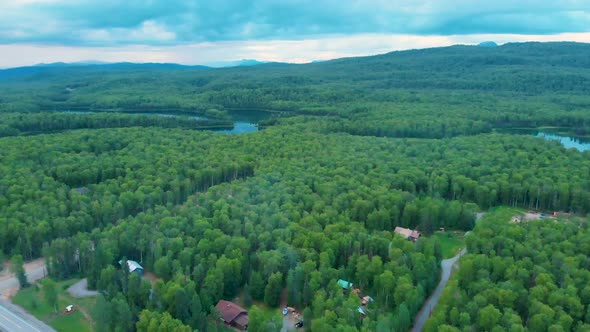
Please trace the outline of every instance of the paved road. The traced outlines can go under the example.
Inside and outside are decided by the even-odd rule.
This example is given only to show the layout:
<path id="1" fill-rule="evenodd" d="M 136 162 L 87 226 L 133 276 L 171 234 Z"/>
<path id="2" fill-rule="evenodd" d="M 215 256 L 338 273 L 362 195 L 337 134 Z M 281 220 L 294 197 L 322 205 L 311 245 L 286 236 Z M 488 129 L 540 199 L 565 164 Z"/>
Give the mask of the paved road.
<path id="1" fill-rule="evenodd" d="M 11 332 L 55 332 L 55 330 L 37 319 L 18 306 L 14 305 L 0 297 L 0 331 Z M 25 265 L 25 268 L 28 281 L 31 282 L 44 278 L 46 274 L 45 267 L 42 261 L 34 261 L 36 263 Z M 14 276 L 6 275 L 0 281 L 0 296 L 7 292 L 11 292 L 19 288 L 18 280 Z"/>
<path id="2" fill-rule="evenodd" d="M 87 278 L 85 278 L 74 284 L 68 288 L 68 292 L 74 297 L 80 298 L 83 297 L 93 297 L 98 295 L 98 291 L 90 290 L 88 290 Z"/>
<path id="3" fill-rule="evenodd" d="M 443 290 L 445 287 L 451 275 L 453 267 L 460 257 L 466 253 L 466 249 L 464 248 L 454 257 L 441 261 L 441 269 L 442 267 L 441 279 L 437 287 L 430 297 L 427 300 L 418 314 L 414 322 L 414 325 L 411 331 L 414 332 L 420 332 L 423 330 L 425 322 L 429 318 L 430 314 L 433 310 L 438 302 Z"/>
<path id="4" fill-rule="evenodd" d="M 0 300 L 0 330 L 8 332 L 56 332 L 54 329 L 37 320 L 36 318 L 27 313 L 22 309 L 3 300 Z"/>

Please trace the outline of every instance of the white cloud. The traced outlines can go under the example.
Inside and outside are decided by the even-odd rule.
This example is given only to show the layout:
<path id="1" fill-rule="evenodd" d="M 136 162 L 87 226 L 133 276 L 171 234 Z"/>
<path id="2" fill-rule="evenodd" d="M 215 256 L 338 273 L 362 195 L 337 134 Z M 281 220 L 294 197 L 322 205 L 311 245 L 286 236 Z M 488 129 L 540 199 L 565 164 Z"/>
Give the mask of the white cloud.
<path id="1" fill-rule="evenodd" d="M 84 40 L 90 44 L 108 44 L 115 40 L 121 43 L 133 44 L 135 41 L 140 40 L 146 42 L 160 42 L 173 41 L 177 38 L 174 32 L 170 31 L 163 25 L 153 21 L 144 21 L 139 27 L 133 28 L 94 29 L 82 30 L 79 33 Z"/>
<path id="2" fill-rule="evenodd" d="M 590 1 L 586 0 L 359 0 L 259 0 L 251 1 L 233 0 L 0 0 L 0 43 L 28 43 L 87 46 L 107 46 L 136 44 L 155 45 L 178 45 L 204 41 L 319 38 L 322 34 L 389 34 L 442 35 L 488 33 L 551 34 L 563 32 L 590 32 Z"/>
<path id="3" fill-rule="evenodd" d="M 170 46 L 154 46 L 136 45 L 112 47 L 50 46 L 46 45 L 17 44 L 0 45 L 0 68 L 30 65 L 38 63 L 63 62 L 73 62 L 89 60 L 96 60 L 108 62 L 169 62 L 185 64 L 203 64 L 244 59 L 256 59 L 260 61 L 274 61 L 300 63 L 344 57 L 378 54 L 396 50 L 444 46 L 456 44 L 474 44 L 484 41 L 492 40 L 499 43 L 531 41 L 565 41 L 590 42 L 590 33 L 567 33 L 552 35 L 528 35 L 498 34 L 431 36 L 375 34 L 363 34 L 350 36 L 332 35 L 303 40 L 258 40 L 223 42 L 209 42 Z M 147 33 L 153 28 L 156 34 L 162 33 L 161 38 L 170 38 L 166 31 L 162 32 L 157 27 L 147 25 L 135 33 Z M 92 38 L 105 38 L 114 32 L 96 30 Z"/>

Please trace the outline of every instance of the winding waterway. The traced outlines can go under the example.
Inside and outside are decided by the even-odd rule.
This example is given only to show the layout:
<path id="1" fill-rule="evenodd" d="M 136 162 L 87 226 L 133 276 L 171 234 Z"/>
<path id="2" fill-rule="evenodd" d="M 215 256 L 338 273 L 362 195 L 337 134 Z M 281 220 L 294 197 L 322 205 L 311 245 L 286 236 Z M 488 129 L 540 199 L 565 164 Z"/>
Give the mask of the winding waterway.
<path id="1" fill-rule="evenodd" d="M 258 131 L 259 130 L 258 123 L 259 121 L 267 119 L 271 116 L 270 112 L 255 110 L 232 110 L 227 112 L 230 115 L 230 119 L 233 123 L 233 129 L 199 129 L 202 130 L 207 130 L 225 134 L 241 134 Z M 138 112 L 112 112 L 115 113 L 120 113 L 129 115 L 148 116 L 177 117 L 183 116 L 192 118 L 195 120 L 203 120 L 207 119 L 206 117 L 190 115 L 183 113 Z M 96 113 L 107 113 L 105 112 L 81 111 L 62 111 L 62 113 L 73 113 L 77 114 Z"/>

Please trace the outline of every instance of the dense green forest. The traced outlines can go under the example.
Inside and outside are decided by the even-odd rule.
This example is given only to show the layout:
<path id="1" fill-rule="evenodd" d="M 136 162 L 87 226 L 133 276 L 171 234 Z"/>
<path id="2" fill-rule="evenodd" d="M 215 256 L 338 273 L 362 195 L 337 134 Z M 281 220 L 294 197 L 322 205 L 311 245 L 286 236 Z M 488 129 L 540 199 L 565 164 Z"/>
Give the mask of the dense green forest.
<path id="1" fill-rule="evenodd" d="M 512 210 L 498 210 L 482 220 L 468 238 L 468 255 L 463 258 L 456 278 L 444 295 L 439 307 L 427 324 L 426 331 L 469 331 L 473 330 L 488 331 L 588 331 L 590 327 L 590 262 L 588 258 L 590 239 L 587 220 L 572 220 L 562 219 L 558 221 L 547 220 L 518 223 L 510 223 L 511 216 L 519 213 Z"/>
<path id="2" fill-rule="evenodd" d="M 159 116 L 144 114 L 139 115 L 135 114 L 115 113 L 0 113 L 0 137 L 13 136 L 62 131 L 74 129 L 99 128 L 144 127 L 182 128 L 193 129 L 223 129 L 232 128 L 232 123 L 226 119 L 222 118 L 197 118 L 185 116 Z"/>
<path id="3" fill-rule="evenodd" d="M 130 66 L 45 67 L 8 76 L 0 70 L 0 251 L 9 256 L 46 259 L 49 274 L 56 278 L 87 277 L 90 286 L 101 291 L 95 309 L 97 331 L 147 331 L 151 321 L 161 321 L 180 330 L 216 331 L 222 328 L 213 306 L 221 299 L 278 306 L 285 288 L 287 304 L 303 311 L 307 331 L 407 331 L 420 307 L 438 283 L 442 244 L 428 236 L 440 228 L 468 231 L 475 226 L 475 213 L 502 205 L 544 211 L 567 211 L 581 216 L 590 212 L 590 155 L 541 138 L 503 133 L 503 129 L 548 126 L 583 136 L 589 131 L 590 45 L 569 43 L 524 43 L 492 48 L 462 46 L 391 53 L 373 57 L 343 59 L 305 65 L 272 64 L 224 69 Z M 467 329 L 487 329 L 491 324 L 480 321 L 480 308 L 506 318 L 492 322 L 507 329 L 517 325 L 534 332 L 571 318 L 564 330 L 584 327 L 588 300 L 582 295 L 584 276 L 565 278 L 560 269 L 571 256 L 577 269 L 585 264 L 584 228 L 575 223 L 508 226 L 484 221 L 468 237 L 469 256 L 462 260 L 462 268 L 454 289 L 458 295 L 448 299 L 428 325 L 434 330 L 445 324 Z M 199 130 L 232 127 L 228 111 L 266 111 L 270 116 L 259 123 L 262 130 L 237 136 Z M 530 299 L 534 285 L 530 274 L 519 284 L 506 285 L 508 266 L 521 264 L 528 273 L 547 274 L 543 298 Z M 358 313 L 359 297 L 342 291 L 336 280 L 349 280 L 374 299 L 362 320 Z M 118 260 L 135 259 L 159 278 L 153 285 L 119 267 Z M 580 306 L 555 309 L 551 294 L 565 302 L 560 292 L 578 292 Z M 396 226 L 420 230 L 425 235 L 414 244 L 393 233 Z M 512 291 L 516 295 L 510 304 L 481 290 L 488 286 Z M 542 306 L 554 306 L 551 320 L 537 322 Z M 277 321 L 266 320 L 255 326 L 261 331 L 276 331 Z M 561 249 L 551 247 L 576 234 L 576 241 Z M 528 255 L 536 248 L 540 248 L 538 261 Z M 151 112 L 181 116 L 147 116 Z"/>
<path id="4" fill-rule="evenodd" d="M 293 112 L 300 114 L 335 115 L 330 121 L 330 129 L 354 134 L 396 137 L 428 137 L 436 138 L 484 132 L 499 127 L 565 126 L 584 134 L 590 130 L 590 116 L 586 111 L 590 101 L 587 95 L 590 88 L 590 74 L 588 64 L 590 45 L 575 43 L 513 43 L 494 48 L 463 46 L 396 52 L 370 57 L 341 59 L 304 65 L 276 64 L 220 69 L 159 67 L 150 65 L 133 67 L 126 66 L 44 67 L 16 76 L 0 73 L 0 110 L 11 111 L 70 110 L 183 111 L 199 113 L 212 108 L 262 109 Z"/>

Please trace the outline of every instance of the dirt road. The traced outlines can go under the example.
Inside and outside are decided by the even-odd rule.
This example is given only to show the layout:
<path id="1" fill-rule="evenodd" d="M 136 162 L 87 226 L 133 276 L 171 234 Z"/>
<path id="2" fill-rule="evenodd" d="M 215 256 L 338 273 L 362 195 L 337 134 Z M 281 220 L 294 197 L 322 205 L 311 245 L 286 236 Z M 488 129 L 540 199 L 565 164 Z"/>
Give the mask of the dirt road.
<path id="1" fill-rule="evenodd" d="M 13 296 L 19 288 L 19 284 L 17 278 L 13 274 L 6 270 L 4 270 L 0 276 L 0 298 L 7 299 Z M 27 278 L 27 280 L 31 283 L 40 279 L 44 278 L 46 275 L 46 271 L 44 259 L 36 259 L 38 260 L 31 261 L 24 264 L 25 271 Z"/>
<path id="2" fill-rule="evenodd" d="M 414 332 L 421 332 L 423 328 L 426 321 L 435 307 L 439 300 L 443 290 L 448 282 L 452 272 L 453 267 L 458 260 L 462 256 L 467 252 L 465 248 L 460 251 L 461 252 L 452 258 L 441 261 L 441 267 L 442 271 L 441 275 L 441 279 L 437 287 L 430 297 L 427 300 L 418 314 L 414 322 L 414 325 L 411 331 Z"/>

